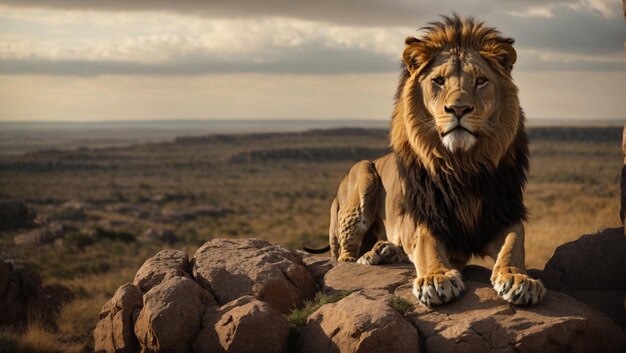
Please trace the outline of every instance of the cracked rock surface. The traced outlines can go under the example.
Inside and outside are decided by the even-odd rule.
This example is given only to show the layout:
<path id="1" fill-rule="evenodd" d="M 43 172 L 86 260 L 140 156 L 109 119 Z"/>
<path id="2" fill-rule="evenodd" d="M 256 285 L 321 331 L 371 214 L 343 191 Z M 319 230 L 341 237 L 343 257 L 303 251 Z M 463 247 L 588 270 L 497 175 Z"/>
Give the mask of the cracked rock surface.
<path id="1" fill-rule="evenodd" d="M 490 270 L 471 265 L 462 273 L 467 290 L 460 298 L 444 306 L 429 308 L 419 305 L 412 294 L 412 284 L 415 274 L 412 265 L 369 266 L 336 262 L 327 258 L 309 257 L 303 260 L 302 255 L 291 249 L 256 239 L 216 239 L 203 244 L 191 259 L 181 250 L 164 250 L 147 260 L 138 271 L 133 284 L 124 284 L 103 307 L 94 335 L 96 352 L 448 352 L 626 352 L 626 335 L 617 323 L 589 306 L 559 291 L 548 290 L 543 301 L 532 307 L 513 306 L 499 298 L 489 283 Z M 287 314 L 312 299 L 316 292 L 348 295 L 337 301 L 322 305 L 290 330 Z M 549 271 L 534 271 L 530 274 L 548 281 L 555 275 Z M 559 266 L 560 281 L 572 277 L 567 266 Z M 592 244 L 594 239 L 584 238 L 582 244 Z M 608 252 L 620 250 L 614 246 L 602 250 Z M 613 253 L 596 260 L 616 258 Z M 603 263 L 597 268 L 609 268 Z"/>

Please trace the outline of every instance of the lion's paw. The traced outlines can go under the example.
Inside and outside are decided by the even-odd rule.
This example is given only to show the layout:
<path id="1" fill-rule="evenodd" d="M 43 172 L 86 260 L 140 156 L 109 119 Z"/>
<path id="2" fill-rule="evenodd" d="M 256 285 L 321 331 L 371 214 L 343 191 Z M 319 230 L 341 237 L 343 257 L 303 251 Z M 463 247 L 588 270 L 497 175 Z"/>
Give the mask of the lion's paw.
<path id="1" fill-rule="evenodd" d="M 457 270 L 449 270 L 446 272 L 443 270 L 433 272 L 429 273 L 422 277 L 417 278 L 414 283 L 413 292 L 417 298 L 423 305 L 430 306 L 445 304 L 459 297 L 465 289 L 460 272 Z"/>
<path id="2" fill-rule="evenodd" d="M 356 262 L 356 260 L 354 257 L 347 253 L 342 253 L 337 260 L 340 262 Z"/>
<path id="3" fill-rule="evenodd" d="M 357 261 L 358 264 L 367 265 L 375 265 L 379 264 L 383 261 L 382 260 L 381 256 L 376 253 L 372 251 L 369 251 L 359 258 Z"/>
<path id="4" fill-rule="evenodd" d="M 500 297 L 514 305 L 531 305 L 541 301 L 546 291 L 541 281 L 534 279 L 514 268 L 503 268 L 492 282 L 494 288 Z"/>

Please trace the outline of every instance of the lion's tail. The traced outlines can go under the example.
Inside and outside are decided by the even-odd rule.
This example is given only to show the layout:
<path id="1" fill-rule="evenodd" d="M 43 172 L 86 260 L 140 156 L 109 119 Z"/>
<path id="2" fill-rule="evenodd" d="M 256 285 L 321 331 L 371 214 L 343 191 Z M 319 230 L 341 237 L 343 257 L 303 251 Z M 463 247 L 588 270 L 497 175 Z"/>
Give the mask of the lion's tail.
<path id="1" fill-rule="evenodd" d="M 339 254 L 339 240 L 337 234 L 337 221 L 339 208 L 338 203 L 336 197 L 333 201 L 330 212 L 329 240 L 329 245 L 319 249 L 314 249 L 306 247 L 303 247 L 303 250 L 309 253 L 316 254 L 321 254 L 330 251 L 332 257 L 336 259 Z"/>
<path id="2" fill-rule="evenodd" d="M 309 253 L 314 254 L 321 254 L 326 252 L 330 250 L 330 245 L 328 245 L 323 248 L 318 249 L 314 249 L 306 247 L 303 247 L 303 250 Z"/>

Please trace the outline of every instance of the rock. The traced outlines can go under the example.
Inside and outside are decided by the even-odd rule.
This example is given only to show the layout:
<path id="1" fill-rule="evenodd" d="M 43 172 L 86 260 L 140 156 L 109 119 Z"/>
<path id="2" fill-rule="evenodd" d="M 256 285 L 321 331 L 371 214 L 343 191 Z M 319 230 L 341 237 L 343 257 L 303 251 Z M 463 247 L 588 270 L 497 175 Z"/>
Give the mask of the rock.
<path id="1" fill-rule="evenodd" d="M 137 273 L 134 283 L 124 285 L 104 307 L 94 335 L 97 350 L 106 352 L 127 350 L 141 352 L 284 352 L 289 349 L 298 351 L 345 352 L 416 351 L 435 352 L 605 352 L 626 352 L 626 337 L 620 328 L 605 315 L 561 292 L 549 290 L 541 303 L 528 307 L 510 305 L 498 296 L 489 284 L 490 270 L 477 266 L 468 266 L 463 272 L 467 290 L 460 298 L 444 306 L 427 308 L 418 304 L 412 292 L 415 271 L 412 265 L 365 266 L 312 257 L 303 261 L 296 251 L 258 239 L 215 240 L 205 243 L 196 253 L 190 263 L 185 251 L 164 250 L 147 260 Z M 530 270 L 531 275 L 553 284 L 583 301 L 591 297 L 602 302 L 597 308 L 604 311 L 624 310 L 624 296 L 619 281 L 622 261 L 615 265 L 621 250 L 621 230 L 613 229 L 589 236 L 559 248 L 545 271 Z M 354 292 L 337 302 L 323 305 L 308 317 L 305 325 L 294 315 L 290 331 L 284 315 L 314 295 L 316 284 L 313 278 L 319 282 L 319 289 L 332 294 L 346 290 Z M 12 269 L 0 267 L 0 286 L 15 299 L 19 296 L 10 290 L 15 281 L 5 279 Z M 587 269 L 575 263 L 582 255 L 595 259 L 584 263 Z M 610 271 L 597 274 L 610 284 L 593 280 L 593 271 Z M 0 302 L 0 310 L 13 310 Z M 612 267 L 603 261 L 613 262 Z"/>
<path id="2" fill-rule="evenodd" d="M 301 331 L 296 351 L 303 353 L 358 352 L 362 353 L 371 352 L 419 352 L 419 336 L 417 330 L 394 308 L 385 301 L 370 297 L 363 293 L 354 293 L 336 303 L 325 305 L 317 311 L 309 316 L 306 324 Z"/>
<path id="3" fill-rule="evenodd" d="M 195 353 L 234 352 L 285 353 L 289 350 L 287 346 L 289 331 L 289 327 L 285 317 L 270 305 L 251 296 L 245 296 L 229 303 L 220 308 L 216 306 L 207 308 L 203 317 L 203 325 L 192 348 Z"/>
<path id="4" fill-rule="evenodd" d="M 626 237 L 624 237 L 622 228 L 607 228 L 595 234 L 583 235 L 577 240 L 560 245 L 555 251 L 554 255 L 546 264 L 543 272 L 552 272 L 558 275 L 559 283 L 548 283 L 548 286 L 557 286 L 562 285 L 569 289 L 622 290 L 626 290 L 626 262 L 624 258 L 626 251 Z"/>
<path id="5" fill-rule="evenodd" d="M 317 257 L 311 256 L 303 259 L 303 263 L 305 264 L 306 268 L 318 284 L 320 289 L 324 278 L 328 271 L 337 265 L 337 261 L 333 259 L 326 257 Z"/>
<path id="6" fill-rule="evenodd" d="M 167 230 L 150 228 L 138 237 L 137 240 L 141 242 L 153 242 L 157 241 L 164 242 L 171 244 L 175 243 L 178 239 L 174 232 L 171 230 Z"/>
<path id="7" fill-rule="evenodd" d="M 621 180 L 620 184 L 621 190 L 620 216 L 620 217 L 624 226 L 624 222 L 626 214 L 626 124 L 623 131 L 623 137 L 622 146 L 624 158 L 624 163 L 621 174 Z M 625 15 L 626 13 L 626 1 L 623 0 Z M 624 235 L 626 235 L 626 225 L 624 228 Z M 625 52 L 626 50 L 626 40 L 625 42 Z"/>
<path id="8" fill-rule="evenodd" d="M 45 245 L 53 243 L 57 240 L 62 238 L 67 232 L 76 230 L 76 228 L 67 224 L 60 222 L 55 222 L 30 231 L 26 233 L 20 234 L 14 237 L 14 242 L 18 245 Z"/>
<path id="9" fill-rule="evenodd" d="M 415 276 L 415 267 L 411 264 L 397 264 L 374 266 L 367 266 L 354 263 L 342 262 L 327 272 L 324 278 L 324 283 L 325 291 L 331 292 L 345 290 L 350 291 L 364 289 L 383 289 L 389 292 L 393 292 L 398 287 L 412 282 Z"/>
<path id="10" fill-rule="evenodd" d="M 14 229 L 31 225 L 35 217 L 35 212 L 23 203 L 15 200 L 7 199 L 0 199 L 0 229 Z"/>
<path id="11" fill-rule="evenodd" d="M 0 298 L 3 297 L 3 296 L 7 289 L 9 284 L 10 279 L 10 275 L 9 264 L 5 263 L 4 261 L 0 260 Z"/>
<path id="12" fill-rule="evenodd" d="M 155 286 L 173 277 L 186 277 L 191 279 L 191 275 L 187 272 L 189 267 L 189 261 L 187 253 L 182 251 L 170 249 L 166 249 L 161 251 L 152 257 L 145 261 L 136 274 L 133 283 L 140 288 L 143 292 L 147 292 Z"/>
<path id="13" fill-rule="evenodd" d="M 512 306 L 501 299 L 489 285 L 466 280 L 466 292 L 462 297 L 445 306 L 430 308 L 415 306 L 413 311 L 407 314 L 409 318 L 418 329 L 423 339 L 423 347 L 428 353 L 445 352 L 623 352 L 626 347 L 626 336 L 613 322 L 600 313 L 562 293 L 549 290 L 540 304 L 529 307 Z"/>
<path id="14" fill-rule="evenodd" d="M 223 239 L 218 239 L 207 242 L 197 250 L 193 258 L 193 276 L 198 283 L 214 295 L 218 303 L 223 304 L 246 295 L 252 295 L 263 301 L 267 302 L 283 313 L 288 313 L 292 308 L 301 306 L 305 300 L 313 297 L 316 286 L 314 281 L 295 251 L 279 245 L 273 245 L 266 241 L 255 239 L 243 239 L 239 240 Z"/>
<path id="15" fill-rule="evenodd" d="M 626 251 L 626 239 L 621 228 L 607 228 L 595 234 L 585 235 L 574 241 L 563 244 L 556 249 L 554 255 L 547 263 L 540 277 L 548 288 L 559 290 L 576 298 L 605 313 L 626 330 L 626 308 L 623 303 L 626 296 L 626 262 L 624 258 Z"/>
<path id="16" fill-rule="evenodd" d="M 46 286 L 42 286 L 42 282 L 41 278 L 38 274 L 22 263 L 14 261 L 5 261 L 0 259 L 0 325 L 7 325 L 19 327 L 25 324 L 30 317 L 38 317 L 47 321 L 53 317 L 58 311 L 62 304 L 73 297 L 68 289 L 60 285 Z"/>
<path id="17" fill-rule="evenodd" d="M 94 331 L 95 352 L 100 352 L 133 353 L 137 351 L 137 340 L 134 334 L 133 327 L 133 313 L 141 308 L 143 301 L 143 294 L 139 288 L 132 284 L 128 283 L 119 288 L 111 299 L 105 303 L 100 313 L 99 321 Z"/>
<path id="18" fill-rule="evenodd" d="M 209 292 L 205 290 L 192 280 L 186 277 L 174 276 L 150 289 L 143 298 L 143 308 L 137 318 L 134 328 L 134 332 L 139 342 L 141 352 L 190 352 L 193 343 L 201 327 L 201 321 L 205 308 L 210 305 L 215 305 L 215 301 Z"/>

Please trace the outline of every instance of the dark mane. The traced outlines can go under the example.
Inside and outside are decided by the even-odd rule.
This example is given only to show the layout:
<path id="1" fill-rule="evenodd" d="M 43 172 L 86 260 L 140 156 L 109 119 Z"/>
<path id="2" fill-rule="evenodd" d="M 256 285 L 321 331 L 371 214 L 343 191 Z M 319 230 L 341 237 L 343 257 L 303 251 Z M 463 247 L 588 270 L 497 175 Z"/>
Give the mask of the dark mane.
<path id="1" fill-rule="evenodd" d="M 499 165 L 495 168 L 482 167 L 476 174 L 463 171 L 454 174 L 440 173 L 433 175 L 414 156 L 400 155 L 411 151 L 395 151 L 399 174 L 406 187 L 405 197 L 400 211 L 410 215 L 417 224 L 425 224 L 448 249 L 455 249 L 467 254 L 480 254 L 488 242 L 502 230 L 527 219 L 527 211 L 523 202 L 523 195 L 528 167 L 528 145 L 527 136 L 521 120 L 517 136 Z M 467 225 L 460 216 L 463 207 L 472 207 L 468 202 L 469 196 L 480 199 L 482 206 L 475 225 Z"/>

